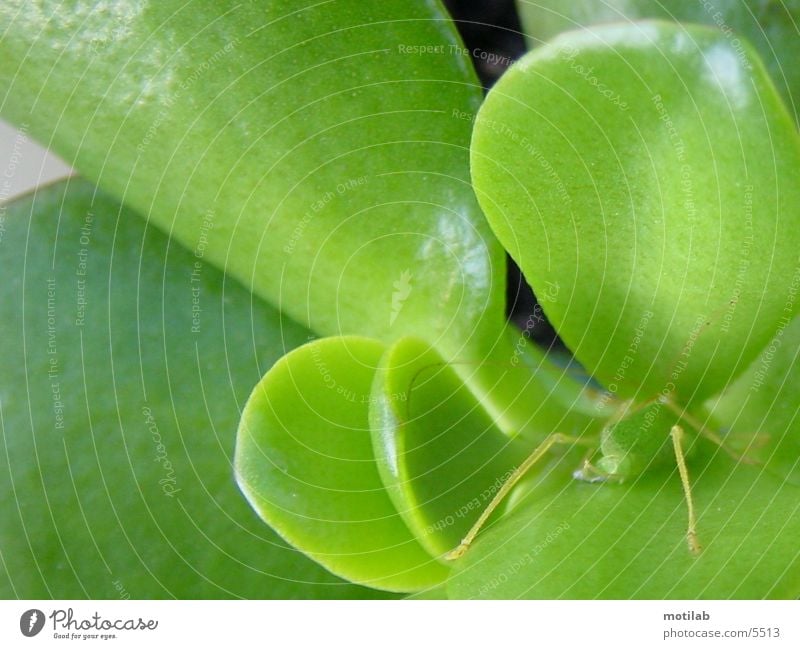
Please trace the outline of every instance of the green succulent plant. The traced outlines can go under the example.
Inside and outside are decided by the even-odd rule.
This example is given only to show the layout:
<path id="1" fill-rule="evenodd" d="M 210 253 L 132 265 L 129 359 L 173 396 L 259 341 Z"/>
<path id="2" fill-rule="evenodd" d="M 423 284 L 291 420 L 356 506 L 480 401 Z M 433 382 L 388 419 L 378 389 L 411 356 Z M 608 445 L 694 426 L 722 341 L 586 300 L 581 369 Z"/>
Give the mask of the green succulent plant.
<path id="1" fill-rule="evenodd" d="M 9 597 L 384 597 L 396 593 L 455 598 L 749 598 L 800 596 L 799 364 L 800 137 L 794 116 L 798 85 L 793 64 L 800 8 L 788 3 L 723 2 L 718 15 L 679 3 L 670 14 L 659 3 L 519 3 L 533 49 L 507 71 L 485 99 L 454 26 L 439 3 L 399 0 L 380 2 L 205 2 L 29 3 L 19 0 L 0 6 L 1 114 L 64 157 L 85 177 L 45 187 L 4 207 L 0 256 L 6 274 L 0 409 L 6 457 L 0 478 L 5 514 L 0 527 L 0 594 Z M 516 261 L 575 360 L 541 348 L 505 319 L 505 254 Z"/>

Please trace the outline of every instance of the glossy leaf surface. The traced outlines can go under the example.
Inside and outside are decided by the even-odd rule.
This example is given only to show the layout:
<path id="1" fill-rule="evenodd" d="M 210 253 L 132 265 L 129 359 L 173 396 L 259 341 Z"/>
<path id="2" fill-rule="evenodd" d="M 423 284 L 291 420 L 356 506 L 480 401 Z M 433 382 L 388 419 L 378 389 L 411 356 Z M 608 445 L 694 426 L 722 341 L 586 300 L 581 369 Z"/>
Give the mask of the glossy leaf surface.
<path id="1" fill-rule="evenodd" d="M 413 591 L 435 586 L 445 578 L 449 570 L 436 562 L 418 543 L 395 508 L 381 481 L 371 442 L 368 417 L 372 380 L 384 348 L 380 342 L 362 338 L 347 337 L 322 339 L 303 346 L 278 361 L 254 390 L 243 413 L 238 435 L 235 466 L 239 484 L 255 510 L 287 540 L 333 572 L 352 581 L 390 590 Z"/>
<path id="2" fill-rule="evenodd" d="M 290 322 L 234 282 L 177 245 L 87 182 L 76 179 L 41 190 L 4 208 L 0 249 L 2 320 L 0 390 L 0 455 L 0 596 L 4 598 L 344 598 L 381 596 L 377 593 L 338 580 L 282 541 L 258 519 L 238 492 L 232 476 L 234 433 L 242 406 L 253 384 L 281 354 L 306 340 L 309 332 Z"/>
<path id="3" fill-rule="evenodd" d="M 433 556 L 440 557 L 456 547 L 499 489 L 530 451 L 529 444 L 511 440 L 503 433 L 450 366 L 443 363 L 441 356 L 421 341 L 405 338 L 389 348 L 383 356 L 373 384 L 370 414 L 374 449 L 383 481 L 397 509 L 420 542 Z"/>
<path id="4" fill-rule="evenodd" d="M 759 467 L 734 464 L 730 457 L 712 448 L 689 463 L 698 518 L 697 531 L 703 549 L 699 557 L 689 553 L 686 538 L 687 510 L 676 468 L 648 473 L 633 482 L 620 485 L 583 483 L 569 477 L 569 464 L 581 459 L 579 455 L 570 456 L 509 515 L 481 537 L 458 564 L 448 584 L 450 598 L 705 599 L 742 598 L 796 598 L 800 593 L 800 552 L 795 541 L 800 530 L 800 489 L 776 478 Z"/>
<path id="5" fill-rule="evenodd" d="M 711 405 L 713 416 L 727 433 L 727 438 L 751 456 L 759 460 L 769 471 L 800 485 L 800 424 L 800 316 L 793 320 L 785 319 L 776 328 L 770 341 L 748 370 Z M 800 287 L 800 274 L 796 285 Z"/>
<path id="6" fill-rule="evenodd" d="M 756 48 L 787 104 L 800 122 L 800 67 L 795 64 L 800 58 L 800 3 L 796 0 L 715 0 L 711 3 L 694 0 L 589 0 L 516 0 L 523 26 L 531 44 L 535 46 L 552 38 L 562 31 L 581 28 L 601 23 L 653 19 L 673 20 L 686 23 L 698 23 L 718 28 L 729 40 L 732 47 L 738 51 L 743 48 L 742 40 L 746 39 Z"/>
<path id="7" fill-rule="evenodd" d="M 5 92 L 1 114 L 18 124 L 191 250 L 202 246 L 206 259 L 321 335 L 358 334 L 385 339 L 412 332 L 442 346 L 450 355 L 491 344 L 503 322 L 504 259 L 476 204 L 468 179 L 468 148 L 473 116 L 482 96 L 468 60 L 450 50 L 461 42 L 439 3 L 399 0 L 369 3 L 274 0 L 267 2 L 195 2 L 126 0 L 110 3 L 75 0 L 56 3 L 4 2 L 0 8 L 0 76 Z"/>
<path id="8" fill-rule="evenodd" d="M 797 264 L 800 148 L 795 127 L 759 60 L 748 50 L 744 61 L 720 32 L 698 27 L 686 28 L 670 23 L 649 22 L 601 27 L 591 32 L 570 32 L 525 56 L 491 91 L 477 118 L 472 151 L 472 171 L 478 197 L 496 234 L 522 268 L 533 288 L 560 285 L 555 299 L 544 304 L 549 317 L 579 360 L 613 393 L 642 399 L 673 391 L 688 402 L 718 392 L 757 355 L 782 315 Z"/>

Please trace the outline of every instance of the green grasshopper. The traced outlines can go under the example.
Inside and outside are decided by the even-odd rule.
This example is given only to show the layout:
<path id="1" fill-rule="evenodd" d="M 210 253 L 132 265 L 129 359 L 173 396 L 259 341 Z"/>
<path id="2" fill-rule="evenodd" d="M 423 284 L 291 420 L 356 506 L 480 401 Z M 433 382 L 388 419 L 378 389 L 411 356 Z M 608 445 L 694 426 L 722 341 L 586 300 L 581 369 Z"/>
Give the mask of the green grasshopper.
<path id="1" fill-rule="evenodd" d="M 729 448 L 718 434 L 704 426 L 698 419 L 679 406 L 668 394 L 640 403 L 628 401 L 621 404 L 615 415 L 611 417 L 597 438 L 574 437 L 560 433 L 552 433 L 540 443 L 523 463 L 519 465 L 500 489 L 458 546 L 444 557 L 449 560 L 456 560 L 465 553 L 492 513 L 530 469 L 540 461 L 555 444 L 578 444 L 592 447 L 590 454 L 573 474 L 575 478 L 592 482 L 619 482 L 633 478 L 654 467 L 670 461 L 676 461 L 688 509 L 687 542 L 691 555 L 699 555 L 702 549 L 697 535 L 695 510 L 686 458 L 694 440 L 703 437 L 714 443 L 738 461 L 753 462 L 748 458 L 739 454 Z M 596 454 L 600 456 L 595 464 L 591 460 Z M 687 440 L 687 430 L 693 439 Z"/>

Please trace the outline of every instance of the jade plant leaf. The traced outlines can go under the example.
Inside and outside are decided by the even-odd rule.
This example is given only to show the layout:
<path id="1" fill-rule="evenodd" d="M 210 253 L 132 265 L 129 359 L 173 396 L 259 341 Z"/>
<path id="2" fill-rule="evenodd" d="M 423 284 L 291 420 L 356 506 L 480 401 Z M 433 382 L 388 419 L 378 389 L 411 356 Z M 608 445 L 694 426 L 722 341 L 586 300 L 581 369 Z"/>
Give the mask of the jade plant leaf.
<path id="1" fill-rule="evenodd" d="M 512 440 L 502 432 L 449 364 L 443 362 L 441 356 L 421 341 L 404 337 L 383 354 L 373 382 L 370 412 L 373 445 L 382 479 L 395 506 L 420 543 L 434 556 L 439 557 L 458 546 L 464 536 L 514 470 L 530 452 L 530 447 L 519 439 Z"/>
<path id="2" fill-rule="evenodd" d="M 773 333 L 770 341 L 748 370 L 727 389 L 710 406 L 712 416 L 727 433 L 730 442 L 760 462 L 767 470 L 772 471 L 796 484 L 800 484 L 800 437 L 795 432 L 800 426 L 800 317 L 789 320 L 788 315 Z M 800 288 L 800 275 L 797 275 L 795 286 Z M 796 299 L 796 290 L 791 299 Z"/>
<path id="3" fill-rule="evenodd" d="M 383 595 L 340 581 L 290 547 L 260 521 L 239 494 L 232 476 L 233 434 L 250 387 L 283 352 L 307 340 L 309 333 L 179 246 L 86 181 L 73 179 L 3 206 L 0 248 L 2 320 L 0 390 L 0 510 L 0 597 L 29 599 L 202 598 L 363 598 Z"/>
<path id="4" fill-rule="evenodd" d="M 274 0 L 254 3 L 116 2 L 111 5 L 79 0 L 33 6 L 17 0 L 0 5 L 0 78 L 6 90 L 0 114 L 21 126 L 172 237 L 319 335 L 354 334 L 390 341 L 411 333 L 435 345 L 448 360 L 509 362 L 515 352 L 504 330 L 505 256 L 479 209 L 469 181 L 469 140 L 482 92 L 467 58 L 453 54 L 461 44 L 451 21 L 438 3 L 404 0 L 367 3 Z M 516 372 L 504 394 L 530 391 L 529 400 L 537 400 L 538 385 Z M 486 395 L 497 373 L 470 372 L 472 390 Z M 512 428 L 525 413 L 485 400 L 494 412 L 506 411 Z M 550 363 L 532 348 L 525 352 L 541 367 Z"/>
<path id="5" fill-rule="evenodd" d="M 548 484 L 541 485 L 521 501 L 517 509 L 479 537 L 472 549 L 457 564 L 447 586 L 450 598 L 650 599 L 797 598 L 800 594 L 800 552 L 795 541 L 800 531 L 800 489 L 777 478 L 755 465 L 735 464 L 730 457 L 716 449 L 707 449 L 689 465 L 698 517 L 697 530 L 703 549 L 699 557 L 689 553 L 686 540 L 687 508 L 676 469 L 648 473 L 627 485 L 593 484 L 570 479 L 567 465 L 576 458 L 564 458 L 562 469 L 551 472 Z"/>
<path id="6" fill-rule="evenodd" d="M 352 337 L 337 337 L 318 340 L 290 352 L 273 366 L 254 390 L 244 410 L 238 434 L 235 465 L 238 482 L 254 509 L 284 538 L 336 574 L 358 583 L 391 590 L 409 592 L 428 588 L 442 582 L 449 571 L 426 552 L 404 522 L 383 486 L 372 447 L 368 418 L 371 384 L 385 346 L 374 340 Z"/>
<path id="7" fill-rule="evenodd" d="M 408 595 L 404 598 L 410 600 L 446 600 L 448 599 L 446 587 L 443 585 L 440 586 L 420 591 Z"/>
<path id="8" fill-rule="evenodd" d="M 778 2 L 759 0 L 716 0 L 709 2 L 694 0 L 672 0 L 668 3 L 658 0 L 552 0 L 516 0 L 526 35 L 533 46 L 551 39 L 560 32 L 589 26 L 600 23 L 652 19 L 672 20 L 687 23 L 698 23 L 716 27 L 725 34 L 734 49 L 743 50 L 742 38 L 746 38 L 757 50 L 787 104 L 800 123 L 800 69 L 795 62 L 800 59 L 800 2 L 796 0 L 782 0 Z"/>
<path id="9" fill-rule="evenodd" d="M 504 256 L 480 213 L 468 180 L 468 150 L 472 119 L 483 95 L 467 59 L 451 53 L 462 43 L 439 2 L 400 0 L 364 3 L 281 0 L 250 2 L 121 1 L 101 4 L 88 0 L 35 4 L 16 0 L 0 5 L 0 80 L 5 90 L 1 112 L 192 251 L 199 248 L 206 259 L 320 335 L 359 334 L 388 340 L 412 332 L 440 345 L 449 355 L 491 344 L 503 322 Z"/>
<path id="10" fill-rule="evenodd" d="M 783 315 L 800 245 L 798 214 L 800 203 L 800 141 L 795 126 L 759 59 L 748 45 L 739 53 L 719 30 L 656 21 L 569 32 L 524 56 L 497 84 L 478 113 L 472 147 L 472 172 L 478 198 L 495 233 L 520 266 L 534 290 L 554 283 L 561 289 L 542 306 L 578 359 L 614 394 L 644 398 L 671 391 L 687 402 L 718 392 L 754 359 Z"/>

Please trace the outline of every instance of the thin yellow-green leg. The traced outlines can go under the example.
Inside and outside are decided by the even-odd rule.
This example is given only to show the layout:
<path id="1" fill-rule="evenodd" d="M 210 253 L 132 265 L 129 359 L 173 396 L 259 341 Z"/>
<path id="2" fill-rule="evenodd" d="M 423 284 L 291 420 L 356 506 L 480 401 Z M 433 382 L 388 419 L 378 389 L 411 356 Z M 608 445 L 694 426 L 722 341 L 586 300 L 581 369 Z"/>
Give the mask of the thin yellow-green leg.
<path id="1" fill-rule="evenodd" d="M 735 450 L 716 432 L 703 425 L 703 423 L 696 417 L 683 409 L 672 401 L 667 401 L 668 407 L 680 417 L 698 431 L 698 434 L 715 444 L 732 458 L 737 461 L 745 464 L 758 465 L 758 461 L 750 457 L 744 453 L 740 453 Z"/>
<path id="2" fill-rule="evenodd" d="M 696 527 L 696 519 L 690 481 L 682 444 L 684 435 L 683 429 L 680 426 L 676 425 L 671 428 L 671 435 L 680 476 L 687 504 L 688 512 L 688 516 L 687 539 L 689 550 L 694 556 L 699 555 L 702 549 L 697 536 Z"/>
<path id="3" fill-rule="evenodd" d="M 498 491 L 487 507 L 456 548 L 445 555 L 445 560 L 455 560 L 464 555 L 479 532 L 490 516 L 512 489 L 527 472 L 532 467 L 556 444 L 581 444 L 594 443 L 594 441 L 572 437 L 559 433 L 555 433 L 548 436 L 531 454 L 523 463 L 518 466 Z"/>

